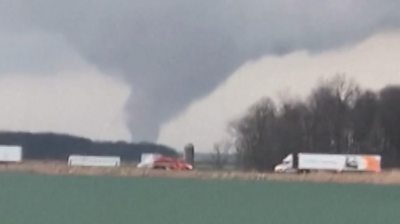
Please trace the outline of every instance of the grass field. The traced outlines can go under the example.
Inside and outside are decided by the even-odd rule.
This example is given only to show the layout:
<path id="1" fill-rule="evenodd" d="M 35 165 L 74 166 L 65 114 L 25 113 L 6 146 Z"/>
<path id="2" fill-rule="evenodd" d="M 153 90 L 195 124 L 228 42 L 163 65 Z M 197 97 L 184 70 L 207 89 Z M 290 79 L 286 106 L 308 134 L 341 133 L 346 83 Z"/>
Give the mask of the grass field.
<path id="1" fill-rule="evenodd" d="M 133 223 L 148 224 L 202 224 L 207 223 L 236 224 L 269 224 L 351 224 L 395 224 L 400 223 L 400 186 L 325 184 L 254 181 L 174 179 L 152 178 L 103 177 L 95 176 L 55 176 L 0 173 L 0 223 L 9 224 L 107 224 Z"/>

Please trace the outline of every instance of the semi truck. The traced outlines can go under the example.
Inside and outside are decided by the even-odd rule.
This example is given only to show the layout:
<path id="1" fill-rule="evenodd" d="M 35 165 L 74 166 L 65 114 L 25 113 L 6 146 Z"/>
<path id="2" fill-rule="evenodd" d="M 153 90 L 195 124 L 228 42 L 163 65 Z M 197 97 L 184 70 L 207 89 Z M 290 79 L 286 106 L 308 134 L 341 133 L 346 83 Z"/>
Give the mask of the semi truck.
<path id="1" fill-rule="evenodd" d="M 331 171 L 340 172 L 349 171 L 372 172 L 381 172 L 381 155 L 368 155 L 346 154 L 333 154 L 311 153 L 292 153 L 285 157 L 281 163 L 275 166 L 274 171 L 282 173 L 295 172 L 325 171 Z"/>
<path id="2" fill-rule="evenodd" d="M 22 151 L 23 151 L 21 146 L 13 145 L 0 145 L 0 163 L 10 163 L 21 162 L 22 160 Z"/>

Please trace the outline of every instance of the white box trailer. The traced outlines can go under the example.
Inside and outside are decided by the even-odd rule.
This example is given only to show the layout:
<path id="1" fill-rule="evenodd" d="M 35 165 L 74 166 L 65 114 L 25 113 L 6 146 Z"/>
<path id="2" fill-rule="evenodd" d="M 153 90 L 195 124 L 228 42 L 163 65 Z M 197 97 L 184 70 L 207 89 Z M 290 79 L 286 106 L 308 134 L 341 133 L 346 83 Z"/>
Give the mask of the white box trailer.
<path id="1" fill-rule="evenodd" d="M 331 154 L 309 153 L 298 153 L 297 159 L 291 154 L 284 158 L 281 164 L 278 164 L 275 168 L 275 172 L 289 172 L 304 171 L 321 170 L 342 172 L 343 171 L 356 171 L 377 172 L 381 171 L 381 155 L 367 155 L 345 154 Z"/>
<path id="2" fill-rule="evenodd" d="M 23 151 L 21 146 L 11 145 L 1 145 L 0 148 L 0 161 L 1 163 L 20 162 L 22 161 L 22 153 Z"/>
<path id="3" fill-rule="evenodd" d="M 97 156 L 77 155 L 70 155 L 68 159 L 68 165 L 71 166 L 87 166 L 108 167 L 119 167 L 121 162 L 120 157 L 114 156 Z"/>

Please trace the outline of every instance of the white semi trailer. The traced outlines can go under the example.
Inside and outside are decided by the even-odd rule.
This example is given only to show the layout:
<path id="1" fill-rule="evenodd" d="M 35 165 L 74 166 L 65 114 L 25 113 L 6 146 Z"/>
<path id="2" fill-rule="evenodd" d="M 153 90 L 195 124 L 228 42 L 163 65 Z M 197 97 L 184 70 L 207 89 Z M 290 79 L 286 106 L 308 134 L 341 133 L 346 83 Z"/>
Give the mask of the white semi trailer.
<path id="1" fill-rule="evenodd" d="M 290 154 L 284 158 L 281 164 L 279 164 L 274 168 L 275 172 L 281 172 L 283 173 L 288 172 L 311 171 L 321 170 L 322 171 L 337 171 L 335 172 L 352 171 L 379 172 L 381 171 L 381 155 L 367 155 L 345 154 L 330 154 L 308 153 L 297 153 L 297 157 L 296 154 Z"/>
<path id="2" fill-rule="evenodd" d="M 21 162 L 22 160 L 22 153 L 23 151 L 21 146 L 11 145 L 0 145 L 0 162 L 3 163 Z"/>
<path id="3" fill-rule="evenodd" d="M 116 156 L 97 156 L 77 155 L 70 155 L 68 159 L 68 165 L 71 166 L 80 166 L 107 167 L 119 167 L 121 163 L 120 157 Z"/>

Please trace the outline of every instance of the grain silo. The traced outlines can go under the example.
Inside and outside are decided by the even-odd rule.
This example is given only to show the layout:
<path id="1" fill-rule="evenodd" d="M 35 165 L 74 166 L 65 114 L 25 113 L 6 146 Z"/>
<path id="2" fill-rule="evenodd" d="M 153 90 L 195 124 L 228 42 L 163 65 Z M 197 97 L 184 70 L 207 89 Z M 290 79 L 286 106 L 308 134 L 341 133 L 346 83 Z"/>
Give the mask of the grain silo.
<path id="1" fill-rule="evenodd" d="M 184 148 L 184 158 L 186 162 L 190 164 L 194 167 L 194 153 L 195 155 L 194 149 L 194 145 L 191 143 L 187 144 Z"/>

